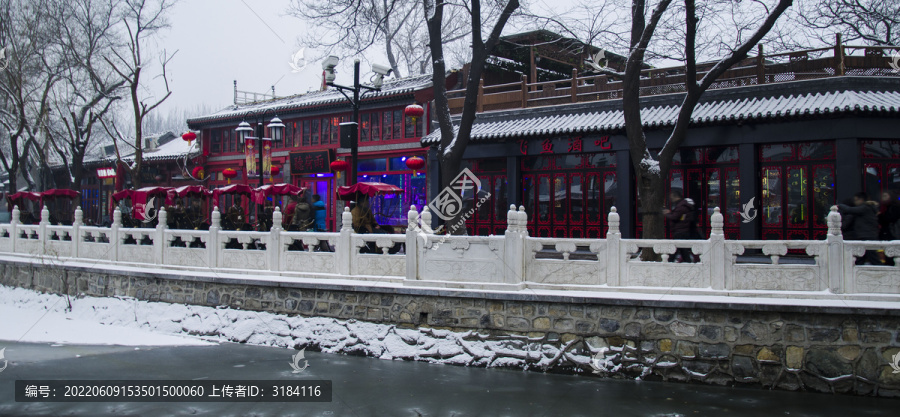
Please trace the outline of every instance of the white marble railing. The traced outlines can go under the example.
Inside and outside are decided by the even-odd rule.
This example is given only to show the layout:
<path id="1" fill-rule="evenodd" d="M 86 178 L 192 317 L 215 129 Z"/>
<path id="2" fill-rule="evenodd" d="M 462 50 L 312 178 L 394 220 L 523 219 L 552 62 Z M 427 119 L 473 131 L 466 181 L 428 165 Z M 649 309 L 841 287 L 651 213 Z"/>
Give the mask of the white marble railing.
<path id="1" fill-rule="evenodd" d="M 709 239 L 700 240 L 621 239 L 618 215 L 614 207 L 609 214 L 609 230 L 606 239 L 535 238 L 528 236 L 524 208 L 511 206 L 507 214 L 508 228 L 503 236 L 436 236 L 430 228 L 431 214 L 426 207 L 421 214 L 411 206 L 406 234 L 353 234 L 349 210 L 342 214 L 340 233 L 290 232 L 281 229 L 282 212 L 275 210 L 271 232 L 221 230 L 218 208 L 213 211 L 210 230 L 176 230 L 166 228 L 166 210 L 160 210 L 158 228 L 122 228 L 120 213 L 116 210 L 111 228 L 83 226 L 81 209 L 77 209 L 73 226 L 49 226 L 49 213 L 44 208 L 40 225 L 21 225 L 18 208 L 14 208 L 11 223 L 0 225 L 0 251 L 44 257 L 92 260 L 98 263 L 146 264 L 176 269 L 202 270 L 271 275 L 395 282 L 403 285 L 516 291 L 530 289 L 609 291 L 637 290 L 652 293 L 838 298 L 849 297 L 900 301 L 900 266 L 856 265 L 866 251 L 879 251 L 900 265 L 900 241 L 844 241 L 840 233 L 840 215 L 834 207 L 827 218 L 829 230 L 825 241 L 794 241 L 724 240 L 722 216 L 717 208 L 711 218 Z M 642 261 L 641 253 L 650 249 L 662 258 L 662 262 Z M 668 262 L 683 257 L 695 262 Z"/>

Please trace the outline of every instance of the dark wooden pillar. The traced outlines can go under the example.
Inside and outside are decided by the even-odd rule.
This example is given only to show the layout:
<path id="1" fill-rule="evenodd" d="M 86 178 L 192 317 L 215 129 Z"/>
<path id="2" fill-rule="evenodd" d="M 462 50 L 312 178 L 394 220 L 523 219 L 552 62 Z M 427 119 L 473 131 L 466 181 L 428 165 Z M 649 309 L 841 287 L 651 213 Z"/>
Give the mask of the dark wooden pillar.
<path id="1" fill-rule="evenodd" d="M 839 203 L 851 198 L 856 193 L 863 190 L 862 169 L 860 146 L 857 138 L 844 138 L 836 140 L 835 179 L 835 189 L 836 201 Z"/>
<path id="2" fill-rule="evenodd" d="M 518 207 L 521 203 L 520 195 L 521 197 L 522 180 L 517 156 L 509 156 L 506 158 L 507 162 L 507 200 L 508 204 L 514 204 Z"/>
<path id="3" fill-rule="evenodd" d="M 740 232 L 740 239 L 747 240 L 759 239 L 761 230 L 762 212 L 762 196 L 760 190 L 760 182 L 759 161 L 755 143 L 744 143 L 739 145 L 740 206 L 748 203 L 751 198 L 755 197 L 754 201 L 757 217 L 748 223 L 741 222 L 739 230 Z M 720 208 L 724 210 L 724 206 Z"/>
<path id="4" fill-rule="evenodd" d="M 616 176 L 617 186 L 615 198 L 615 205 L 620 216 L 620 230 L 623 238 L 634 238 L 635 218 L 634 220 L 635 212 L 634 173 L 630 156 L 630 151 L 627 149 L 616 151 Z M 604 214 L 608 216 L 608 212 Z"/>

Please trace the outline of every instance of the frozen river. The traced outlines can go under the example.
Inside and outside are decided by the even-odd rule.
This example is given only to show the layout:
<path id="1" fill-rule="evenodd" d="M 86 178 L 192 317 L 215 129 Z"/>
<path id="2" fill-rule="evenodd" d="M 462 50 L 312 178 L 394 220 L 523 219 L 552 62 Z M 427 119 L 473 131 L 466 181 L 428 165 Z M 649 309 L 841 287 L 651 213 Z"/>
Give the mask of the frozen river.
<path id="1" fill-rule="evenodd" d="M 900 400 L 709 386 L 690 384 L 604 379 L 587 376 L 548 374 L 515 370 L 474 368 L 307 352 L 308 367 L 299 373 L 292 373 L 290 362 L 295 350 L 225 343 L 206 346 L 174 346 L 154 347 L 34 344 L 0 340 L 10 366 L 0 373 L 0 415 L 57 416 L 176 416 L 199 415 L 232 416 L 689 416 L 896 416 L 900 409 Z M 14 381 L 18 379 L 70 379 L 293 380 L 316 379 L 333 381 L 333 402 L 325 403 L 17 403 L 14 399 Z"/>

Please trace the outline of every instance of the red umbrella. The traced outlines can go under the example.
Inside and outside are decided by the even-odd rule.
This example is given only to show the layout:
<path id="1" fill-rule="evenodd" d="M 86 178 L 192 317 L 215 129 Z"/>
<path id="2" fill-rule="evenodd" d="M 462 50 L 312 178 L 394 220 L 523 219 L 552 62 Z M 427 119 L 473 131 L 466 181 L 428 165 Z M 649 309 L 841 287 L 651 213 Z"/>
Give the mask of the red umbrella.
<path id="1" fill-rule="evenodd" d="M 400 194 L 405 191 L 394 185 L 376 182 L 359 182 L 353 185 L 338 187 L 337 193 L 339 199 L 346 200 L 348 197 L 352 199 L 361 194 L 371 197 L 376 195 L 395 194 Z"/>

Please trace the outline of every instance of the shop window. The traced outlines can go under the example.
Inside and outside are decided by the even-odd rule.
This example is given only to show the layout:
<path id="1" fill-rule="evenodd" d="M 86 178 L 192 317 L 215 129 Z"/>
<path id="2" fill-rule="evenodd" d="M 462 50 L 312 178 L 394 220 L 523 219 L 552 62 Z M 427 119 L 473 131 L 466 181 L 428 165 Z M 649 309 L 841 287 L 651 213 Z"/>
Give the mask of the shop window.
<path id="1" fill-rule="evenodd" d="M 369 122 L 370 114 L 361 114 L 360 117 L 359 126 L 360 142 L 368 142 L 370 139 L 370 133 L 369 131 L 371 127 Z"/>
<path id="2" fill-rule="evenodd" d="M 302 143 L 303 146 L 309 146 L 311 142 L 310 143 L 311 137 L 311 120 L 305 120 L 301 123 L 303 124 Z"/>
<path id="3" fill-rule="evenodd" d="M 803 143 L 799 145 L 799 159 L 804 160 L 814 160 L 833 159 L 835 156 L 835 147 L 834 142 L 815 142 Z"/>
<path id="4" fill-rule="evenodd" d="M 583 155 L 577 154 L 571 154 L 567 155 L 560 155 L 555 157 L 555 167 L 559 169 L 573 169 L 577 168 L 582 167 Z"/>
<path id="5" fill-rule="evenodd" d="M 792 144 L 771 144 L 767 145 L 761 145 L 760 154 L 760 160 L 764 162 L 776 162 L 793 160 L 795 159 L 794 148 Z"/>
<path id="6" fill-rule="evenodd" d="M 863 158 L 873 158 L 896 159 L 900 159 L 900 141 L 896 140 L 890 141 L 883 141 L 867 140 L 862 142 L 862 151 L 861 153 Z"/>
<path id="7" fill-rule="evenodd" d="M 617 165 L 616 154 L 613 152 L 603 152 L 599 153 L 589 154 L 585 155 L 588 161 L 588 166 L 594 168 L 614 167 Z"/>
<path id="8" fill-rule="evenodd" d="M 674 153 L 672 164 L 675 165 L 688 164 L 692 165 L 701 163 L 703 160 L 703 148 L 680 148 Z"/>
<path id="9" fill-rule="evenodd" d="M 380 117 L 381 117 L 380 113 L 372 113 L 370 119 L 371 126 L 370 135 L 371 141 L 377 141 L 381 140 L 380 121 Z"/>
<path id="10" fill-rule="evenodd" d="M 319 123 L 320 123 L 319 119 L 313 119 L 311 122 L 311 145 L 316 146 L 314 145 L 319 145 L 319 132 L 320 134 Z"/>
<path id="11" fill-rule="evenodd" d="M 551 160 L 549 157 L 541 156 L 536 156 L 532 157 L 523 157 L 523 170 L 528 171 L 546 170 L 551 168 Z"/>
<path id="12" fill-rule="evenodd" d="M 382 133 L 381 140 L 391 140 L 393 133 L 392 126 L 393 128 L 392 113 L 393 112 L 387 111 L 383 113 Z"/>
<path id="13" fill-rule="evenodd" d="M 393 121 L 394 125 L 393 130 L 393 139 L 403 139 L 403 120 L 404 118 L 402 110 L 395 110 L 393 113 Z"/>
<path id="14" fill-rule="evenodd" d="M 384 158 L 378 158 L 376 159 L 362 159 L 360 160 L 357 168 L 358 172 L 387 171 L 387 160 Z"/>
<path id="15" fill-rule="evenodd" d="M 322 118 L 320 125 L 320 144 L 325 145 L 330 142 L 331 126 L 331 118 Z"/>
<path id="16" fill-rule="evenodd" d="M 214 154 L 221 152 L 221 132 L 218 130 L 212 130 L 211 135 L 210 152 Z"/>

